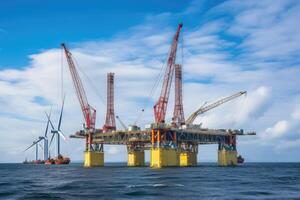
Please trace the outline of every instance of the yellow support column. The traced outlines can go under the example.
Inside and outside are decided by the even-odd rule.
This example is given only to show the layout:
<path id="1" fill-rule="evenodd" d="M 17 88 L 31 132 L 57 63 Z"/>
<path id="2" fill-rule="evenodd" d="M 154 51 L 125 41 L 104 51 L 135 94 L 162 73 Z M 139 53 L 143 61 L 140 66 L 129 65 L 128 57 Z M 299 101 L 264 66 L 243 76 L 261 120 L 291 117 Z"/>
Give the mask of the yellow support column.
<path id="1" fill-rule="evenodd" d="M 218 151 L 218 165 L 221 166 L 236 166 L 237 164 L 237 151 L 235 150 L 230 150 L 222 149 Z"/>
<path id="2" fill-rule="evenodd" d="M 177 149 L 162 147 L 152 147 L 150 151 L 150 167 L 154 168 L 171 167 L 179 166 L 179 155 Z"/>
<path id="3" fill-rule="evenodd" d="M 104 166 L 104 152 L 100 151 L 85 151 L 84 154 L 84 167 L 95 167 Z"/>
<path id="4" fill-rule="evenodd" d="M 131 151 L 133 150 L 129 151 L 128 152 L 128 166 L 132 167 L 143 166 L 145 165 L 145 161 L 144 150 L 136 151 Z"/>
<path id="5" fill-rule="evenodd" d="M 197 166 L 197 153 L 195 152 L 186 151 L 182 151 L 181 153 L 180 151 L 179 161 L 180 159 L 180 166 L 183 167 Z"/>

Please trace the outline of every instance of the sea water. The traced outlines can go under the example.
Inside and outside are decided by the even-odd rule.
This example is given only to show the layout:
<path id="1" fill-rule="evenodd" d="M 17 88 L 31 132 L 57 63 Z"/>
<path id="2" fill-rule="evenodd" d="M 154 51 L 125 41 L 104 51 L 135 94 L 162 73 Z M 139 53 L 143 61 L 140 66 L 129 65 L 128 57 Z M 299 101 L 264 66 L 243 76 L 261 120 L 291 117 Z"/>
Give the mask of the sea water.
<path id="1" fill-rule="evenodd" d="M 126 166 L 126 163 L 113 163 L 100 168 L 83 168 L 81 164 L 60 165 L 60 166 L 50 165 L 0 164 L 0 199 L 174 199 L 286 199 L 300 199 L 300 163 L 246 163 L 243 165 L 235 167 L 219 167 L 214 163 L 200 163 L 198 167 L 182 168 L 177 168 L 152 169 L 148 167 L 136 167 L 130 168 Z"/>

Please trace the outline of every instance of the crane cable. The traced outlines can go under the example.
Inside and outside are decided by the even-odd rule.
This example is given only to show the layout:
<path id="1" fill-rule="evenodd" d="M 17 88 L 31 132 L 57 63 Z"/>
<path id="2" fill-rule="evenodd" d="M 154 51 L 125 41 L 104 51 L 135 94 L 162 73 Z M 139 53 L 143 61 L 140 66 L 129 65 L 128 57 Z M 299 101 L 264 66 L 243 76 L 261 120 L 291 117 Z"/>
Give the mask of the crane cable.
<path id="1" fill-rule="evenodd" d="M 100 93 L 100 92 L 97 87 L 96 87 L 94 83 L 79 65 L 76 59 L 73 56 L 74 63 L 75 61 L 76 66 L 79 70 L 82 75 L 83 73 L 84 78 L 86 78 L 87 79 L 89 84 L 93 89 L 95 92 L 96 96 L 98 96 L 101 101 L 101 102 L 106 108 L 106 102 L 103 97 Z M 115 116 L 119 116 L 118 115 L 115 111 L 114 115 L 115 113 Z"/>
<path id="2" fill-rule="evenodd" d="M 138 116 L 134 124 L 135 125 L 141 117 L 142 117 L 146 107 L 148 103 L 151 99 L 151 98 L 157 90 L 158 86 L 161 81 L 163 76 L 163 72 L 166 67 L 166 61 L 164 61 L 162 66 L 155 82 L 153 86 L 150 91 L 149 95 L 147 97 L 148 101 L 145 102 L 141 110 L 141 112 Z M 181 66 L 183 67 L 184 58 L 184 54 L 183 52 L 184 48 L 183 33 L 183 31 L 180 37 L 181 37 Z M 169 49 L 168 56 L 170 53 L 171 49 Z"/>
<path id="3" fill-rule="evenodd" d="M 135 126 L 136 124 L 140 118 L 142 118 L 144 112 L 147 105 L 151 99 L 151 98 L 157 90 L 158 86 L 161 81 L 163 76 L 163 72 L 166 66 L 166 62 L 164 62 L 161 67 L 159 73 L 155 82 L 151 89 L 149 94 L 146 99 L 147 99 L 143 106 L 142 107 L 141 111 L 134 123 Z M 99 92 L 97 88 L 93 83 L 92 81 L 85 73 L 81 68 L 78 63 L 75 57 L 73 57 L 74 63 L 75 61 L 76 66 L 83 75 L 88 81 L 90 86 L 94 89 L 95 93 L 100 99 L 104 106 L 106 105 L 103 97 Z M 181 47 L 182 55 L 182 65 L 183 63 L 183 36 L 182 39 L 182 49 Z M 171 50 L 170 49 L 167 55 L 169 55 Z M 63 85 L 62 86 L 63 88 Z"/>
<path id="4" fill-rule="evenodd" d="M 247 96 L 248 93 L 245 93 L 244 98 L 241 98 L 240 102 L 241 106 L 240 109 L 238 109 L 237 113 L 234 113 L 236 114 L 231 116 L 239 116 L 240 119 L 240 117 L 243 113 L 243 111 L 245 112 L 244 110 L 246 106 Z M 238 121 L 236 119 L 234 122 L 235 127 L 236 126 L 238 125 Z"/>
<path id="5" fill-rule="evenodd" d="M 61 47 L 61 98 L 63 103 L 65 97 L 64 86 L 64 72 L 63 74 L 64 66 L 64 61 L 63 63 L 64 59 L 63 60 L 64 56 L 64 51 Z M 65 151 L 66 149 L 66 155 L 70 156 L 69 151 L 70 153 L 69 149 L 70 150 L 68 145 L 64 145 L 66 146 Z M 49 152 L 52 149 L 48 149 Z M 52 106 L 51 109 L 50 114 L 52 110 Z M 50 152 L 49 155 L 47 156 L 50 156 Z"/>
<path id="6" fill-rule="evenodd" d="M 64 54 L 62 47 L 61 50 L 61 98 L 63 102 L 64 92 L 64 82 L 63 79 L 64 81 L 63 77 L 64 79 L 63 72 L 63 66 L 64 68 L 63 63 L 63 52 Z"/>
<path id="7" fill-rule="evenodd" d="M 79 70 L 80 72 L 88 82 L 91 87 L 92 87 L 95 92 L 95 93 L 100 99 L 104 106 L 106 106 L 106 105 L 105 101 L 103 97 L 100 93 L 97 88 L 94 84 L 93 82 L 84 71 L 83 69 L 82 71 L 82 69 L 78 63 L 75 57 L 73 57 L 74 63 L 75 61 L 76 66 Z"/>
<path id="8" fill-rule="evenodd" d="M 101 103 L 105 106 L 106 106 L 106 102 L 103 97 L 100 93 L 98 89 L 93 82 L 80 66 L 77 61 L 75 57 L 72 57 L 75 63 L 76 67 L 79 71 L 84 77 L 88 82 L 88 84 L 92 87 L 95 92 L 96 96 L 98 96 L 101 101 Z M 118 116 L 118 115 L 115 111 L 115 115 Z"/>
<path id="9" fill-rule="evenodd" d="M 140 113 L 139 113 L 137 118 L 134 123 L 134 125 L 136 125 L 139 119 L 140 120 L 142 117 L 144 112 L 146 107 L 147 107 L 148 104 L 151 99 L 151 98 L 155 93 L 157 90 L 158 86 L 161 81 L 163 76 L 163 72 L 166 66 L 166 62 L 163 62 L 162 66 L 161 67 L 157 77 L 149 93 L 149 95 L 147 95 L 146 99 L 147 99 L 144 103 L 141 110 L 140 109 Z"/>

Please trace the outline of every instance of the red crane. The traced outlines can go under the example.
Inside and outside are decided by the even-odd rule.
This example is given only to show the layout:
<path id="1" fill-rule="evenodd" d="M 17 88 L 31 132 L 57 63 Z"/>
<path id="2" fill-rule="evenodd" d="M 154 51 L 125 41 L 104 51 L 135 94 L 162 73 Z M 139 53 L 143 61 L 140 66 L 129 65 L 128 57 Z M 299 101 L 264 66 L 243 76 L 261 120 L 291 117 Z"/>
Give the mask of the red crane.
<path id="1" fill-rule="evenodd" d="M 167 107 L 169 96 L 172 79 L 174 70 L 174 65 L 176 58 L 177 47 L 179 35 L 183 25 L 181 22 L 178 26 L 175 36 L 174 36 L 168 60 L 164 77 L 164 80 L 160 96 L 158 101 L 157 102 L 154 106 L 154 111 L 155 119 L 156 123 L 163 123 L 165 122 L 165 118 Z"/>
<path id="2" fill-rule="evenodd" d="M 68 50 L 64 43 L 61 44 L 61 45 L 65 53 L 67 60 L 69 68 L 73 82 L 79 102 L 80 102 L 81 109 L 84 116 L 85 122 L 85 129 L 87 130 L 86 137 L 86 150 L 90 150 L 90 149 L 92 142 L 92 134 L 95 130 L 96 112 L 96 111 L 93 107 L 89 105 L 85 91 L 81 80 L 74 63 L 71 52 Z"/>

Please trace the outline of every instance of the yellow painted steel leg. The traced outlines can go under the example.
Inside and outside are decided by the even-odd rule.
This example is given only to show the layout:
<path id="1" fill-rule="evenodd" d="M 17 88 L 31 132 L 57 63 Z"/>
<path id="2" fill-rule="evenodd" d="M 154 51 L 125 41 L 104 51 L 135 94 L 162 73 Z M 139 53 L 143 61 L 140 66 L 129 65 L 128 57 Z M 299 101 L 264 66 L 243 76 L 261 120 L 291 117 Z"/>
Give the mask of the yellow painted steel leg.
<path id="1" fill-rule="evenodd" d="M 144 151 L 129 151 L 128 154 L 128 166 L 134 167 L 139 166 L 144 166 L 145 164 L 145 160 Z"/>
<path id="2" fill-rule="evenodd" d="M 104 152 L 102 152 L 85 151 L 84 154 L 84 167 L 95 167 L 104 166 Z"/>
<path id="3" fill-rule="evenodd" d="M 229 150 L 223 149 L 218 151 L 218 165 L 221 166 L 236 166 L 237 164 L 237 151 L 235 150 Z"/>
<path id="4" fill-rule="evenodd" d="M 182 167 L 197 166 L 197 153 L 195 152 L 183 151 L 181 152 L 180 153 L 179 159 L 180 161 L 180 166 Z"/>
<path id="5" fill-rule="evenodd" d="M 155 147 L 157 148 L 152 147 L 150 151 L 150 167 L 154 168 L 171 167 L 179 166 L 179 155 L 177 151 L 177 149 L 160 147 Z"/>

